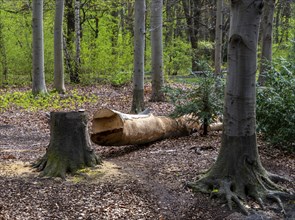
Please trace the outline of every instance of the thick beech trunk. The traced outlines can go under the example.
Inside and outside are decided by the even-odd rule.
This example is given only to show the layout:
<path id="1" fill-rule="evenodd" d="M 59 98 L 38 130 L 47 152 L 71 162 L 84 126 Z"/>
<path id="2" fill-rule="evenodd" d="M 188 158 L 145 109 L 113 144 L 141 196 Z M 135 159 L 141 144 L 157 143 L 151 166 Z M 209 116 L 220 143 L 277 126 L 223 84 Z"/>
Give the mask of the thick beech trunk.
<path id="1" fill-rule="evenodd" d="M 78 169 L 95 166 L 101 162 L 92 150 L 89 136 L 87 128 L 87 118 L 85 112 L 52 112 L 50 120 L 50 130 L 51 134 L 50 143 L 44 156 L 33 165 L 38 171 L 42 171 L 41 176 L 57 177 L 65 177 L 66 173 L 75 173 Z"/>
<path id="2" fill-rule="evenodd" d="M 100 145 L 111 146 L 133 145 L 138 144 L 144 144 L 167 138 L 186 136 L 193 132 L 202 129 L 198 121 L 188 115 L 175 119 L 163 116 L 155 116 L 151 114 L 147 115 L 136 115 L 126 114 L 116 111 L 108 109 L 101 109 L 94 114 L 92 125 L 92 133 L 91 138 L 93 142 Z M 221 126 L 220 122 L 209 126 L 209 130 L 220 130 Z"/>
<path id="3" fill-rule="evenodd" d="M 222 141 L 221 148 L 217 160 L 210 170 L 199 181 L 188 185 L 195 190 L 209 193 L 226 199 L 231 210 L 233 200 L 245 214 L 249 213 L 241 201 L 245 201 L 249 196 L 256 200 L 263 209 L 263 202 L 267 199 L 272 199 L 278 202 L 282 208 L 282 204 L 278 196 L 280 188 L 270 180 L 272 176 L 265 170 L 261 164 L 258 152 L 256 140 L 255 119 L 255 112 L 256 92 L 255 87 L 258 32 L 262 6 L 262 1 L 252 0 L 237 0 L 231 2 L 231 21 L 229 37 L 228 59 L 229 63 L 226 89 L 225 93 L 224 122 Z"/>

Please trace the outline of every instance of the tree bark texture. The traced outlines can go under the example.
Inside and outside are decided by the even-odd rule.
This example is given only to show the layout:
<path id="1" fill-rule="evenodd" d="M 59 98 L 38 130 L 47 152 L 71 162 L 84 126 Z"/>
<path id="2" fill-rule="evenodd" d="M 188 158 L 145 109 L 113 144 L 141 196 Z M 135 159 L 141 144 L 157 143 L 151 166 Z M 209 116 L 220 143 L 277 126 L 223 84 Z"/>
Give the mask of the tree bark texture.
<path id="1" fill-rule="evenodd" d="M 65 91 L 64 78 L 64 73 L 63 42 L 63 25 L 64 5 L 64 0 L 56 0 L 55 18 L 54 29 L 54 88 L 60 93 L 64 93 Z"/>
<path id="2" fill-rule="evenodd" d="M 215 36 L 215 74 L 217 75 L 221 73 L 222 59 L 222 36 L 223 30 L 223 12 L 222 14 L 223 8 L 223 0 L 216 0 L 216 17 Z"/>
<path id="3" fill-rule="evenodd" d="M 0 57 L 1 55 L 0 60 L 2 68 L 2 85 L 7 83 L 8 77 L 8 67 L 7 56 L 5 43 L 4 34 L 4 30 L 3 32 L 4 26 L 2 22 L 2 18 L 0 17 Z M 1 13 L 0 15 L 1 16 Z"/>
<path id="4" fill-rule="evenodd" d="M 47 93 L 47 91 L 45 83 L 44 64 L 44 46 L 43 25 L 43 0 L 33 0 L 33 15 L 32 19 L 33 33 L 33 40 L 32 44 L 33 48 L 33 81 L 32 90 L 33 94 L 43 93 Z"/>
<path id="5" fill-rule="evenodd" d="M 42 171 L 41 176 L 58 177 L 66 178 L 66 173 L 74 173 L 78 170 L 85 167 L 93 167 L 101 162 L 95 154 L 92 149 L 87 127 L 87 118 L 85 112 L 51 112 L 50 123 L 50 143 L 44 156 L 33 165 L 38 171 Z"/>
<path id="6" fill-rule="evenodd" d="M 76 36 L 75 43 L 76 52 L 75 57 L 75 72 L 74 74 L 76 79 L 76 83 L 79 83 L 80 81 L 80 70 L 81 60 L 80 56 L 81 48 L 81 36 L 80 12 L 80 0 L 75 0 L 75 32 Z"/>
<path id="7" fill-rule="evenodd" d="M 80 81 L 79 76 L 76 75 L 75 68 L 75 54 L 74 50 L 75 32 L 75 12 L 74 1 L 76 0 L 65 0 L 65 13 L 67 30 L 66 33 L 66 38 L 65 51 L 66 57 L 67 72 L 70 76 L 70 81 L 73 83 L 79 83 Z"/>
<path id="8" fill-rule="evenodd" d="M 270 62 L 272 61 L 272 49 L 273 29 L 274 12 L 275 4 L 275 0 L 265 0 L 264 3 L 261 25 L 262 26 L 261 31 L 262 34 L 261 39 L 262 45 L 261 49 L 260 70 L 259 76 L 258 80 L 259 84 L 263 86 L 267 77 L 267 72 L 269 69 Z"/>
<path id="9" fill-rule="evenodd" d="M 135 9 L 135 13 L 134 34 L 134 62 L 133 85 L 133 94 L 132 107 L 131 112 L 136 113 L 140 112 L 144 110 L 144 59 L 145 37 L 145 15 L 146 9 L 145 0 L 136 0 L 134 5 Z"/>
<path id="10" fill-rule="evenodd" d="M 228 60 L 228 69 L 227 82 L 225 90 L 224 122 L 223 126 L 222 145 L 217 160 L 210 170 L 199 180 L 195 183 L 189 184 L 189 186 L 196 190 L 209 193 L 213 196 L 221 197 L 226 199 L 231 210 L 232 208 L 232 201 L 236 203 L 243 213 L 248 214 L 249 212 L 242 203 L 249 196 L 256 200 L 263 207 L 263 202 L 267 199 L 272 199 L 282 205 L 276 193 L 281 188 L 271 181 L 269 173 L 265 170 L 261 164 L 256 143 L 255 116 L 256 87 L 255 85 L 257 61 L 257 47 L 259 28 L 262 6 L 262 1 L 252 0 L 236 0 L 231 2 L 231 16 L 229 37 Z"/>
<path id="11" fill-rule="evenodd" d="M 198 35 L 199 29 L 200 15 L 201 1 L 197 0 L 182 0 L 182 3 L 186 19 L 187 26 L 188 30 L 188 34 L 191 45 L 192 51 L 192 71 L 197 71 L 199 70 L 199 66 L 198 64 L 199 60 L 198 55 Z"/>
<path id="12" fill-rule="evenodd" d="M 152 65 L 152 92 L 151 101 L 163 101 L 164 99 L 164 95 L 162 90 L 163 88 L 164 83 L 163 70 L 163 44 L 162 35 L 163 37 L 162 18 L 163 0 L 152 0 L 151 5 L 151 31 Z"/>

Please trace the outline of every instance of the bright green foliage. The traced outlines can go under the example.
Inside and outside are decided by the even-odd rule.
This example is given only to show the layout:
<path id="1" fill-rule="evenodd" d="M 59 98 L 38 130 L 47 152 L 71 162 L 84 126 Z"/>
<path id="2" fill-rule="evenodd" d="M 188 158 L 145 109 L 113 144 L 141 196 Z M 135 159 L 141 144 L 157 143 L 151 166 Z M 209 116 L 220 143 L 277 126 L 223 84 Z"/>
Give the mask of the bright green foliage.
<path id="1" fill-rule="evenodd" d="M 172 114 L 173 118 L 187 114 L 192 114 L 201 120 L 204 125 L 204 129 L 214 118 L 214 117 L 222 115 L 223 103 L 223 95 L 224 83 L 222 79 L 215 76 L 211 71 L 203 72 L 203 76 L 197 76 L 198 82 L 189 84 L 184 88 L 178 88 L 166 87 L 164 91 L 168 97 L 170 102 L 175 105 L 175 110 Z"/>
<path id="2" fill-rule="evenodd" d="M 165 72 L 169 75 L 183 75 L 188 73 L 188 69 L 191 65 L 191 47 L 189 43 L 184 41 L 183 40 L 179 38 L 174 38 L 170 45 L 165 45 L 164 50 L 164 58 L 165 63 L 164 64 Z"/>
<path id="3" fill-rule="evenodd" d="M 26 110 L 35 111 L 44 110 L 49 111 L 66 109 L 67 110 L 76 110 L 84 107 L 86 103 L 93 103 L 97 102 L 97 97 L 92 94 L 79 94 L 77 90 L 72 90 L 66 95 L 61 95 L 56 92 L 51 93 L 46 95 L 45 94 L 41 95 L 34 96 L 30 91 L 16 91 L 11 93 L 8 91 L 3 93 L 0 89 L 0 112 L 5 111 L 11 108 L 16 108 L 22 110 Z"/>
<path id="4" fill-rule="evenodd" d="M 288 62 L 282 59 L 278 62 L 273 64 L 278 67 L 276 69 L 273 65 L 267 76 L 265 87 L 258 87 L 257 98 L 257 111 L 256 109 L 257 117 L 258 130 L 262 133 L 266 140 L 275 145 L 294 151 L 295 145 L 295 69 L 294 62 Z"/>

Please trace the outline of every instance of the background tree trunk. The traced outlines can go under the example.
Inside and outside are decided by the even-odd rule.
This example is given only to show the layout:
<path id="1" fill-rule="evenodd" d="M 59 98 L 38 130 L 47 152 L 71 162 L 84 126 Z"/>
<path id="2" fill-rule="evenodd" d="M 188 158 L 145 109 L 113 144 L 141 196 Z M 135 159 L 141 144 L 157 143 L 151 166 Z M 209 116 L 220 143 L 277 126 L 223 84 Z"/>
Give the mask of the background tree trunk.
<path id="1" fill-rule="evenodd" d="M 197 0 L 182 0 L 182 3 L 186 19 L 188 32 L 189 40 L 191 45 L 192 51 L 192 71 L 197 71 L 199 70 L 199 66 L 198 61 L 199 63 L 198 48 L 198 37 L 199 27 L 200 15 L 201 1 Z"/>
<path id="2" fill-rule="evenodd" d="M 267 77 L 267 71 L 269 70 L 269 66 L 272 60 L 272 49 L 273 29 L 274 12 L 275 4 L 275 0 L 265 0 L 264 3 L 261 25 L 262 26 L 261 31 L 262 35 L 261 40 L 262 41 L 260 67 L 259 79 L 258 80 L 259 84 L 263 86 Z"/>
<path id="3" fill-rule="evenodd" d="M 43 26 L 43 0 L 33 0 L 33 15 L 32 19 L 33 31 L 33 43 L 32 41 L 33 49 L 33 83 L 32 90 L 33 94 L 43 93 L 47 93 L 46 85 L 45 84 L 44 63 L 44 47 Z"/>
<path id="4" fill-rule="evenodd" d="M 270 176 L 261 164 L 256 141 L 255 118 L 256 87 L 257 47 L 261 11 L 263 6 L 262 1 L 244 0 L 239 0 L 235 1 L 231 1 L 231 14 L 228 55 L 228 68 L 227 82 L 225 92 L 224 121 L 222 144 L 217 160 L 210 170 L 199 180 L 195 183 L 188 185 L 196 190 L 225 198 L 231 210 L 233 200 L 245 214 L 249 213 L 240 200 L 246 201 L 247 196 L 249 196 L 257 200 L 259 204 L 263 207 L 263 201 L 270 198 L 280 202 L 276 194 L 279 187 L 270 180 Z"/>
<path id="5" fill-rule="evenodd" d="M 54 29 L 54 88 L 60 93 L 64 93 L 65 91 L 64 78 L 64 72 L 63 51 L 63 25 L 64 5 L 64 0 L 56 0 L 55 20 Z"/>
<path id="6" fill-rule="evenodd" d="M 95 166 L 101 162 L 94 153 L 91 147 L 91 145 L 87 127 L 87 118 L 85 112 L 51 112 L 50 123 L 50 134 L 51 132 L 50 142 L 45 155 L 33 165 L 38 171 L 42 171 L 41 176 L 60 177 L 65 178 L 66 173 L 75 173 L 78 169 Z"/>
<path id="7" fill-rule="evenodd" d="M 162 90 L 164 82 L 163 71 L 163 46 L 162 37 L 163 33 L 162 28 L 162 19 L 163 0 L 152 0 L 151 7 L 151 36 L 152 58 L 152 94 L 151 101 L 163 101 L 164 99 L 164 95 Z"/>
<path id="8" fill-rule="evenodd" d="M 218 75 L 221 73 L 222 59 L 222 39 L 223 21 L 223 12 L 222 14 L 223 6 L 223 0 L 216 0 L 216 17 L 215 36 L 215 74 Z"/>
<path id="9" fill-rule="evenodd" d="M 134 5 L 135 9 L 134 35 L 134 62 L 133 85 L 133 96 L 131 112 L 136 113 L 140 112 L 144 110 L 144 59 L 145 37 L 145 15 L 146 9 L 145 0 L 136 0 Z"/>
<path id="10" fill-rule="evenodd" d="M 65 56 L 67 68 L 66 70 L 70 77 L 70 81 L 73 83 L 79 83 L 79 79 L 77 75 L 76 77 L 75 71 L 74 54 L 75 54 L 74 50 L 74 46 L 75 34 L 74 36 L 75 30 L 75 13 L 74 0 L 65 0 L 65 11 L 67 31 L 66 32 L 66 38 L 65 36 L 66 41 L 65 48 L 65 52 L 66 56 Z"/>
<path id="11" fill-rule="evenodd" d="M 80 0 L 75 0 L 75 31 L 76 35 L 75 44 L 76 49 L 75 60 L 75 73 L 74 71 L 75 79 L 75 83 L 79 83 L 80 81 L 80 69 L 81 61 L 80 57 L 81 47 L 81 33 L 80 16 Z"/>
<path id="12" fill-rule="evenodd" d="M 1 55 L 0 60 L 2 68 L 2 76 L 3 74 L 2 81 L 2 85 L 6 84 L 8 79 L 8 66 L 6 50 L 4 35 L 3 28 L 4 30 L 4 24 L 3 26 L 2 19 L 1 15 L 0 13 L 0 57 Z M 0 12 L 1 14 L 1 11 Z"/>

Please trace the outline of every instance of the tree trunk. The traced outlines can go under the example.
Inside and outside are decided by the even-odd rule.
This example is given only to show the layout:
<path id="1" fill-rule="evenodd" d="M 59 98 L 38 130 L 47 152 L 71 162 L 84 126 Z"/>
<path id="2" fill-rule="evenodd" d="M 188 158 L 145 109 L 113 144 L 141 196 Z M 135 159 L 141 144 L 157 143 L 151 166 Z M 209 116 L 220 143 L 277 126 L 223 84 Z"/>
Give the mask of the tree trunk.
<path id="1" fill-rule="evenodd" d="M 101 162 L 96 156 L 92 150 L 87 127 L 87 118 L 85 112 L 51 112 L 50 123 L 50 134 L 51 132 L 50 142 L 45 155 L 33 165 L 38 171 L 42 171 L 41 176 L 58 177 L 65 178 L 66 173 L 75 173 L 78 169 L 95 166 Z"/>
<path id="2" fill-rule="evenodd" d="M 54 27 L 54 88 L 60 93 L 65 93 L 64 76 L 64 72 L 63 51 L 63 25 L 64 5 L 64 0 L 56 0 L 55 22 Z"/>
<path id="3" fill-rule="evenodd" d="M 151 7 L 151 36 L 152 58 L 152 92 L 151 101 L 156 101 L 154 102 L 162 101 L 164 100 L 164 96 L 163 91 L 162 92 L 164 82 L 163 71 L 163 57 L 162 26 L 162 16 L 163 0 L 152 0 Z"/>
<path id="4" fill-rule="evenodd" d="M 43 0 L 33 0 L 33 15 L 32 19 L 33 33 L 33 43 L 32 41 L 33 49 L 33 82 L 32 91 L 34 95 L 41 93 L 47 93 L 46 85 L 45 84 L 44 63 L 44 47 L 43 26 Z"/>
<path id="5" fill-rule="evenodd" d="M 131 112 L 136 113 L 140 112 L 144 110 L 144 59 L 145 37 L 145 15 L 146 9 L 145 0 L 136 0 L 135 3 L 135 12 L 134 35 L 134 62 L 133 85 L 133 94 L 132 107 Z"/>
<path id="6" fill-rule="evenodd" d="M 273 30 L 272 32 L 273 26 L 274 10 L 275 4 L 275 0 L 265 0 L 264 3 L 261 25 L 262 25 L 261 31 L 262 35 L 261 39 L 262 41 L 261 57 L 260 64 L 260 70 L 259 77 L 258 81 L 261 86 L 263 86 L 267 77 L 267 73 L 269 69 L 270 62 L 272 61 L 272 48 Z"/>
<path id="7" fill-rule="evenodd" d="M 80 19 L 80 0 L 75 0 L 75 31 L 76 35 L 75 42 L 76 49 L 75 60 L 75 73 L 74 71 L 75 79 L 75 83 L 79 83 L 80 81 L 80 68 L 81 62 L 80 58 L 81 44 L 81 36 Z"/>
<path id="8" fill-rule="evenodd" d="M 226 198 L 230 209 L 232 209 L 232 201 L 234 201 L 245 214 L 249 213 L 240 200 L 246 201 L 247 196 L 254 198 L 263 208 L 263 201 L 270 198 L 281 203 L 276 194 L 279 187 L 271 181 L 269 173 L 262 167 L 257 149 L 255 123 L 255 112 L 256 92 L 255 88 L 258 33 L 262 7 L 262 1 L 244 0 L 231 1 L 231 20 L 229 37 L 228 60 L 229 69 L 225 94 L 224 123 L 221 148 L 217 160 L 210 170 L 199 180 L 188 185 L 195 190 Z"/>
<path id="9" fill-rule="evenodd" d="M 167 138 L 186 136 L 190 134 L 194 131 L 201 131 L 201 124 L 194 118 L 190 115 L 186 115 L 175 119 L 163 116 L 155 116 L 151 114 L 147 115 L 139 114 L 138 115 L 126 114 L 113 110 L 107 109 L 101 109 L 94 114 L 92 122 L 92 133 L 91 138 L 94 143 L 106 146 L 117 146 L 128 145 L 145 144 L 160 140 Z M 208 130 L 221 130 L 221 123 L 216 123 L 208 126 Z"/>
<path id="10" fill-rule="evenodd" d="M 6 84 L 8 80 L 8 67 L 7 56 L 5 42 L 3 29 L 2 17 L 1 17 L 0 18 L 0 56 L 1 56 L 0 58 L 2 69 L 3 76 L 2 81 L 2 85 Z M 1 16 L 1 14 L 0 15 Z"/>
<path id="11" fill-rule="evenodd" d="M 222 37 L 223 23 L 222 19 L 223 15 L 222 11 L 223 9 L 223 0 L 216 0 L 216 17 L 215 36 L 215 74 L 218 75 L 221 73 L 222 59 Z"/>
<path id="12" fill-rule="evenodd" d="M 73 0 L 65 0 L 65 6 L 66 26 L 67 26 L 65 50 L 65 56 L 67 68 L 67 72 L 70 77 L 70 81 L 73 83 L 79 83 L 79 78 L 75 73 L 75 64 L 74 59 L 75 61 L 74 54 L 75 54 L 74 49 L 74 44 L 75 34 L 74 36 L 75 30 L 75 13 Z"/>
<path id="13" fill-rule="evenodd" d="M 197 71 L 199 70 L 199 66 L 198 61 L 199 63 L 198 50 L 198 38 L 199 26 L 200 14 L 201 2 L 198 0 L 182 0 L 182 3 L 186 19 L 188 31 L 189 39 L 191 44 L 192 52 L 192 71 Z"/>

